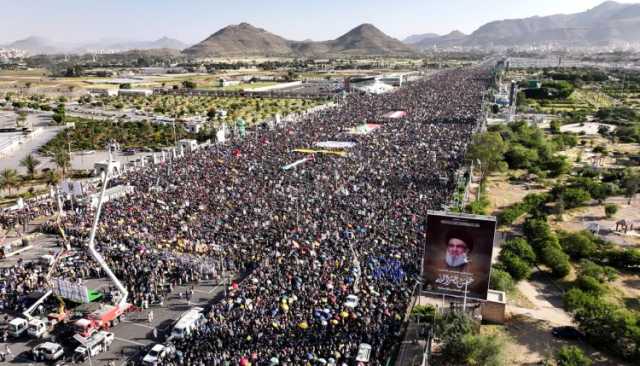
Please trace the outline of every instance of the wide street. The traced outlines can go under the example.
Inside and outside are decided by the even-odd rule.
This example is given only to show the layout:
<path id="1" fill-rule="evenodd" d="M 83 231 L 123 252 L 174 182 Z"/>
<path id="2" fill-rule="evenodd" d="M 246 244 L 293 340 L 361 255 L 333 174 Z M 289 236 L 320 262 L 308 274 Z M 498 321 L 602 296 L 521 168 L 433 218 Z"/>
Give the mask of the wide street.
<path id="1" fill-rule="evenodd" d="M 224 290 L 224 285 L 213 280 L 201 282 L 194 286 L 194 295 L 189 303 L 183 295 L 191 286 L 177 286 L 165 301 L 163 306 L 151 306 L 149 309 L 131 312 L 126 316 L 126 320 L 109 330 L 114 333 L 114 341 L 109 350 L 84 363 L 86 365 L 107 365 L 109 361 L 114 361 L 116 365 L 124 365 L 128 362 L 141 359 L 152 344 L 158 341 L 164 341 L 170 333 L 175 321 L 184 312 L 195 306 L 205 306 L 216 299 Z M 9 339 L 8 344 L 0 344 L 0 352 L 6 353 L 6 345 L 8 345 L 14 357 L 7 360 L 4 364 L 46 364 L 34 362 L 30 352 L 32 348 L 44 341 L 24 338 L 17 340 Z M 7 258 L 2 261 L 2 267 L 11 267 L 21 258 L 25 261 L 32 261 L 53 250 L 57 250 L 56 240 L 51 236 L 44 236 L 36 239 L 29 250 L 22 252 L 18 255 Z M 110 284 L 106 278 L 87 281 L 88 288 L 99 289 Z M 158 340 L 153 339 L 153 328 L 158 330 Z M 148 312 L 153 312 L 153 321 L 149 322 Z M 5 313 L 0 312 L 0 318 L 4 319 Z M 2 329 L 6 326 L 2 320 Z M 68 351 L 66 356 L 70 356 Z"/>

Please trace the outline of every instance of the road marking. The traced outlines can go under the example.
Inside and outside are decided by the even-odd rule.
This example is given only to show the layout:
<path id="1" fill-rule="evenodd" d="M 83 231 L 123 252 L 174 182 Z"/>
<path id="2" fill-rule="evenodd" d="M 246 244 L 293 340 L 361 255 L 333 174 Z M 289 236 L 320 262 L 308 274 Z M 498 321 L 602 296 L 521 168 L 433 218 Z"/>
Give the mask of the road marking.
<path id="1" fill-rule="evenodd" d="M 134 322 L 127 320 L 122 320 L 122 322 L 131 324 L 139 326 L 150 329 L 153 329 L 154 327 L 147 325 Z"/>
<path id="2" fill-rule="evenodd" d="M 208 291 L 209 294 L 217 290 L 220 287 L 225 285 L 218 284 L 217 286 L 216 286 L 212 289 Z"/>
<path id="3" fill-rule="evenodd" d="M 130 343 L 136 345 L 142 346 L 146 346 L 145 344 L 138 342 L 130 340 L 117 337 L 114 337 L 115 340 L 118 340 L 123 342 Z"/>

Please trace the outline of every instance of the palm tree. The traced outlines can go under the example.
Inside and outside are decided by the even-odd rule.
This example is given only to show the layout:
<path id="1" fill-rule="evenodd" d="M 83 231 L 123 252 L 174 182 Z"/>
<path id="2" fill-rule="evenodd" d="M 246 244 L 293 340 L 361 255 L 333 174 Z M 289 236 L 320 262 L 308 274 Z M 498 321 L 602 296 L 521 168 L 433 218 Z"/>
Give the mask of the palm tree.
<path id="1" fill-rule="evenodd" d="M 5 169 L 0 172 L 0 189 L 7 189 L 10 193 L 13 188 L 18 187 L 19 183 L 19 177 L 17 171 L 14 169 Z"/>
<path id="2" fill-rule="evenodd" d="M 20 166 L 26 168 L 29 179 L 34 179 L 32 178 L 36 175 L 38 164 L 39 166 L 41 162 L 31 154 L 27 156 L 19 162 Z"/>
<path id="3" fill-rule="evenodd" d="M 54 163 L 55 163 L 57 168 L 63 171 L 62 172 L 63 178 L 66 173 L 67 170 L 70 166 L 70 157 L 68 152 L 63 148 L 54 152 L 53 159 Z"/>
<path id="4" fill-rule="evenodd" d="M 45 174 L 44 178 L 47 185 L 50 186 L 56 186 L 60 180 L 60 176 L 58 172 L 54 170 L 48 170 Z"/>

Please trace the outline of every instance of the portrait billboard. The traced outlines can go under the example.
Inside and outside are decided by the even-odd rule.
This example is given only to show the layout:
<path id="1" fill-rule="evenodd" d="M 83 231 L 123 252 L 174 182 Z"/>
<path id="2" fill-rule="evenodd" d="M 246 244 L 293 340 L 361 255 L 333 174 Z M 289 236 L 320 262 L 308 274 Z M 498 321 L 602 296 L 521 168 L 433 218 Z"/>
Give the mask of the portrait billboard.
<path id="1" fill-rule="evenodd" d="M 490 275 L 492 254 L 496 225 L 496 217 L 452 213 L 435 211 L 429 211 L 427 215 L 427 236 L 422 269 L 423 291 L 456 296 L 464 296 L 466 291 L 466 297 L 486 300 Z"/>

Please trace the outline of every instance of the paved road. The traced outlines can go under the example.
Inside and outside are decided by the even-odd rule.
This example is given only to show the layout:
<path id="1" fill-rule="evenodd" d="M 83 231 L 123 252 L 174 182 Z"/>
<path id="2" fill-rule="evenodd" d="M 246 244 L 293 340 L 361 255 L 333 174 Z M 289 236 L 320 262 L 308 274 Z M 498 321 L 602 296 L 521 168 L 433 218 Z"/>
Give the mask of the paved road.
<path id="1" fill-rule="evenodd" d="M 202 281 L 194 287 L 194 295 L 189 304 L 183 296 L 179 296 L 180 293 L 185 293 L 191 286 L 177 286 L 165 301 L 162 307 L 156 306 L 140 312 L 134 312 L 127 315 L 126 320 L 110 330 L 116 336 L 109 350 L 99 355 L 91 361 L 91 365 L 106 365 L 110 361 L 114 361 L 118 365 L 124 365 L 128 361 L 143 355 L 143 349 L 157 341 L 162 342 L 169 333 L 175 321 L 181 314 L 194 306 L 204 306 L 211 302 L 224 290 L 224 286 L 214 281 Z M 51 236 L 45 236 L 35 240 L 31 249 L 23 252 L 18 256 L 0 260 L 0 267 L 6 267 L 12 265 L 20 258 L 26 261 L 34 260 L 53 249 L 57 249 L 55 237 Z M 42 341 L 23 339 L 19 341 L 9 340 L 9 346 L 15 358 L 2 364 L 44 364 L 33 362 L 30 357 L 30 350 Z M 109 285 L 109 281 L 105 278 L 86 281 L 88 287 L 96 289 Z M 153 331 L 154 327 L 158 329 L 159 339 L 153 339 Z M 153 321 L 149 323 L 148 318 L 149 311 L 153 311 Z M 0 352 L 5 352 L 5 345 L 0 343 Z M 0 312 L 0 319 L 4 317 L 4 313 Z M 88 360 L 84 365 L 89 365 Z"/>

